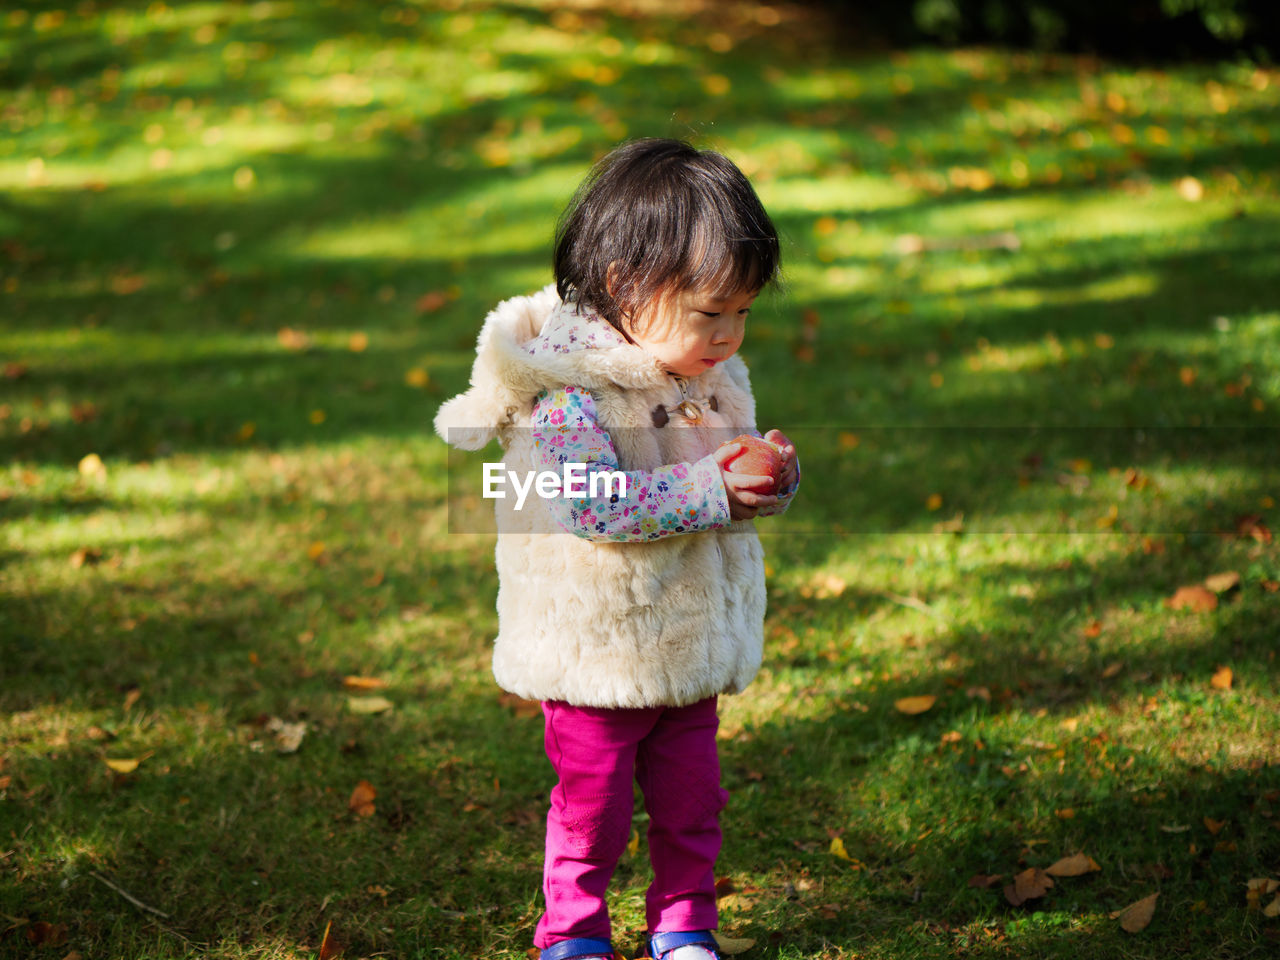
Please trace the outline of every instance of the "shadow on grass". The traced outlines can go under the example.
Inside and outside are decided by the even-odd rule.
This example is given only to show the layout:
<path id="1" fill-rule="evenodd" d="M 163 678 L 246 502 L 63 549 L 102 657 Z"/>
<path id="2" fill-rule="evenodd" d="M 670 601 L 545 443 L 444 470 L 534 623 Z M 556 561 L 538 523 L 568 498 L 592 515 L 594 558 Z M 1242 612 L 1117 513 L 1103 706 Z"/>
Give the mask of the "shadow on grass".
<path id="1" fill-rule="evenodd" d="M 6 373 L 0 456 L 25 467 L 70 466 L 91 449 L 111 461 L 299 449 L 423 435 L 438 402 L 465 383 L 480 318 L 497 300 L 537 285 L 555 214 L 592 158 L 626 134 L 707 135 L 764 158 L 762 176 L 828 183 L 850 173 L 981 165 L 1052 139 L 963 142 L 968 103 L 1051 97 L 1080 83 L 1066 60 L 1002 81 L 976 79 L 957 64 L 895 95 L 893 78 L 914 68 L 886 54 L 853 61 L 780 32 L 747 31 L 732 52 L 683 55 L 703 25 L 590 14 L 579 31 L 599 33 L 584 54 L 546 13 L 500 3 L 475 12 L 472 35 L 443 10 L 400 25 L 350 6 L 248 24 L 240 7 L 177 3 L 192 20 L 114 44 L 110 33 L 23 35 L 0 80 L 32 97 L 61 84 L 98 103 L 93 143 L 69 135 L 68 158 L 108 168 L 182 97 L 227 126 L 235 106 L 277 98 L 293 132 L 336 120 L 336 143 L 249 149 L 189 173 L 0 193 L 0 222 L 17 280 L 1 325 L 27 369 Z M 279 491 L 248 490 L 239 503 L 170 503 L 194 528 L 169 536 L 101 535 L 112 560 L 135 546 L 148 563 L 67 573 L 57 547 L 21 539 L 34 525 L 142 510 L 146 500 L 19 491 L 0 501 L 0 516 L 25 531 L 0 554 L 2 570 L 46 564 L 1 584 L 0 696 L 14 731 L 1 816 L 0 913 L 65 922 L 93 944 L 165 943 L 157 952 L 315 947 L 329 918 L 352 953 L 465 956 L 526 949 L 536 917 L 542 817 L 549 788 L 537 721 L 513 716 L 486 681 L 494 579 L 486 549 L 402 549 L 401 563 L 371 578 L 381 542 L 442 502 L 413 496 L 351 519 L 346 560 L 298 568 L 321 511 L 343 512 L 342 497 L 308 496 L 295 512 Z M 1274 606 L 1244 591 L 1204 619 L 1183 615 L 1122 642 L 1129 612 L 1154 606 L 1215 554 L 1194 537 L 1160 555 L 1113 556 L 1060 568 L 1011 561 L 987 564 L 974 577 L 1032 581 L 1030 597 L 987 597 L 990 626 L 963 612 L 924 641 L 938 657 L 903 677 L 886 652 L 771 646 L 769 670 L 796 675 L 798 708 L 725 745 L 730 865 L 778 863 L 777 880 L 805 872 L 831 889 L 742 921 L 774 954 L 842 947 L 930 955 L 1008 955 L 1007 942 L 961 940 L 1028 917 L 963 884 L 974 872 L 1006 873 L 1073 848 L 1106 849 L 1104 874 L 1058 888 L 1044 906 L 1063 926 L 1029 930 L 1021 948 L 1066 956 L 1086 950 L 1069 919 L 1124 905 L 1121 878 L 1150 877 L 1178 904 L 1194 904 L 1210 874 L 1208 910 L 1143 942 L 1153 957 L 1248 926 L 1234 881 L 1280 856 L 1262 821 L 1239 822 L 1238 849 L 1188 852 L 1183 834 L 1160 831 L 1228 811 L 1262 810 L 1277 769 L 1152 760 L 1135 741 L 1113 745 L 1113 771 L 1095 748 L 1071 745 L 1071 773 L 1026 740 L 1030 715 L 1110 709 L 1142 694 L 1242 720 L 1250 702 L 1192 692 L 1189 673 L 1230 661 L 1254 690 L 1274 681 Z M 761 321 L 751 366 L 769 423 L 808 423 L 828 432 L 804 462 L 814 527 L 858 519 L 886 532 L 928 529 L 923 484 L 947 478 L 948 504 L 990 503 L 989 522 L 1016 520 L 1026 449 L 966 462 L 953 436 L 896 448 L 915 473 L 837 453 L 844 426 L 1011 424 L 1271 424 L 1221 388 L 1239 382 L 1244 347 L 1201 354 L 1201 386 L 1182 388 L 1183 344 L 1218 314 L 1233 318 L 1269 307 L 1274 215 L 1252 211 L 1195 236 L 1196 249 L 1149 253 L 1143 239 L 1075 240 L 1057 261 L 1016 253 L 834 258 L 829 266 L 870 270 L 875 281 L 842 298 L 817 292 Z M 477 76 L 492 68 L 537 81 L 531 94 L 460 93 L 443 103 L 387 101 L 388 124 L 361 140 L 354 131 L 384 108 L 289 91 L 316 47 L 348 37 L 467 54 L 445 65 Z M 934 218 L 1020 197 L 1070 207 L 1100 197 L 1098 185 L 1069 161 L 1056 184 L 1032 170 L 1027 191 L 926 193 L 895 209 L 784 206 L 777 218 L 803 260 L 822 214 L 853 215 L 866 231 L 930 233 Z M 1220 166 L 1271 176 L 1274 154 L 1244 135 L 1272 115 L 1245 109 L 1223 143 L 1089 154 L 1104 178 L 1210 176 Z M 1163 529 L 1226 529 L 1270 491 L 1268 448 L 1216 439 L 1188 469 L 1234 468 L 1245 478 L 1212 508 L 1193 502 L 1154 506 Z M 1068 354 L 1030 376 L 997 374 L 953 392 L 929 387 L 928 353 L 955 383 L 967 348 L 1037 346 L 1053 332 Z M 775 589 L 775 619 L 844 637 L 897 602 L 854 590 L 833 602 Z M 1015 278 L 954 290 L 958 308 L 941 305 L 926 283 L 930 270 L 980 262 L 1013 266 Z M 346 712 L 342 676 L 389 673 L 397 709 L 374 719 Z M 485 151 L 536 128 L 578 134 L 513 166 L 492 167 Z M 1120 301 L 1054 302 L 1080 286 L 1145 271 L 1151 286 Z M 777 552 L 815 570 L 859 551 L 843 537 L 815 537 Z M 278 757 L 262 723 L 269 715 L 310 724 L 302 752 Z M 272 56 L 231 77 L 221 61 L 227 44 L 270 43 Z M 566 49 L 538 54 L 501 48 L 499 26 L 527 39 L 549 28 Z M 893 701 L 920 688 L 951 691 L 923 718 L 899 717 Z M 188 58 L 189 77 L 147 91 L 130 73 Z M 804 306 L 823 318 L 812 365 L 794 359 Z M 173 917 L 159 926 L 88 873 L 98 871 Z M 287 530 L 262 544 L 209 531 L 243 529 L 259 514 Z M 828 72 L 853 67 L 866 87 L 855 97 L 822 92 Z M 361 778 L 378 787 L 377 813 L 360 819 L 347 799 Z M 136 776 L 115 777 L 101 759 L 149 752 Z M 1057 465 L 1081 454 L 1062 438 L 1030 451 Z M 829 829 L 840 829 L 861 873 L 828 855 Z M 1114 335 L 1110 351 L 1070 352 L 1070 339 Z M 218 31 L 215 58 L 188 36 L 206 21 Z M 645 70 L 626 61 L 637 39 L 662 61 Z M 276 339 L 281 327 L 304 331 L 310 347 L 292 352 Z M 101 74 L 117 63 L 127 89 L 106 99 Z M 141 13 L 151 3 L 96 4 L 94 15 Z M 410 87 L 435 89 L 419 64 L 395 75 Z M 834 687 L 867 670 L 891 676 L 874 687 Z M 1036 305 L 1021 310 L 983 297 L 1025 291 Z M 428 393 L 404 385 L 410 367 L 430 371 Z M 258 186 L 238 193 L 229 184 L 251 163 Z M 1032 478 L 1031 495 L 1061 496 L 1048 475 Z M 806 683 L 827 703 L 819 716 L 805 714 Z M 941 741 L 960 724 L 986 743 Z M 987 686 L 991 705 L 962 695 L 968 685 Z M 608 36 L 625 41 L 617 56 L 594 50 Z M 391 223 L 390 253 L 368 238 Z M 1066 821 L 1045 806 L 1052 799 L 1078 811 Z M 347 332 L 367 332 L 369 347 L 353 352 Z M 885 309 L 899 298 L 916 305 L 911 316 Z M 1093 643 L 1082 632 L 1092 617 L 1105 625 Z"/>

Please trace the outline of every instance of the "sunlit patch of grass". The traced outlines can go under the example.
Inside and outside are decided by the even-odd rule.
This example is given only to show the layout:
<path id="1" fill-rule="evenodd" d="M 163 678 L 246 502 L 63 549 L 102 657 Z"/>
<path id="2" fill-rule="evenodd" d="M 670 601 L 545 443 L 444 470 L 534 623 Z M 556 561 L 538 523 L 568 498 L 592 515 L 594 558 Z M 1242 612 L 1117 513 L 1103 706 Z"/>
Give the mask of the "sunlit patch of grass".
<path id="1" fill-rule="evenodd" d="M 807 491 L 787 518 L 761 523 L 770 570 L 765 666 L 745 696 L 723 698 L 721 753 L 730 803 L 722 868 L 744 894 L 725 906 L 726 926 L 767 958 L 1144 955 L 1262 943 L 1267 923 L 1246 910 L 1239 883 L 1275 862 L 1275 675 L 1276 489 L 1265 443 L 1108 447 L 1105 427 L 1267 426 L 1280 408 L 1280 338 L 1267 284 L 1276 271 L 1276 72 L 1238 64 L 1143 67 L 997 50 L 862 52 L 836 49 L 811 11 L 744 4 L 671 19 L 593 1 L 555 8 L 535 0 L 499 7 L 214 2 L 0 13 L 0 74 L 10 87 L 0 117 L 0 385 L 0 672 L 1 914 L 69 925 L 67 952 L 152 957 L 311 957 L 330 918 L 352 954 L 522 957 L 536 921 L 547 777 L 538 721 L 499 701 L 487 664 L 496 623 L 491 536 L 450 533 L 451 496 L 475 480 L 430 432 L 435 406 L 465 384 L 480 319 L 498 300 L 546 284 L 553 221 L 592 161 L 623 136 L 678 134 L 724 150 L 749 172 L 784 234 L 785 294 L 761 298 L 746 343 L 762 420 L 797 429 Z M 1043 864 L 1084 849 L 1104 867 L 1018 910 L 968 878 Z M 639 944 L 648 874 L 643 843 L 620 867 L 613 904 L 621 942 Z M 1168 609 L 1173 591 L 1230 570 L 1242 578 L 1209 612 Z M 343 676 L 377 676 L 394 708 L 373 718 L 350 712 Z M 1158 885 L 1163 903 L 1150 930 L 1130 938 L 1108 914 Z M 309 725 L 300 752 L 279 756 L 262 731 L 270 716 Z M 89 875 L 92 869 L 174 916 L 164 927 Z M 377 814 L 357 819 L 346 802 L 358 779 L 377 785 Z M 910 717 L 895 702 L 927 693 L 935 706 Z M 102 758 L 144 758 L 134 774 L 115 775 Z M 831 853 L 834 834 L 857 863 Z"/>

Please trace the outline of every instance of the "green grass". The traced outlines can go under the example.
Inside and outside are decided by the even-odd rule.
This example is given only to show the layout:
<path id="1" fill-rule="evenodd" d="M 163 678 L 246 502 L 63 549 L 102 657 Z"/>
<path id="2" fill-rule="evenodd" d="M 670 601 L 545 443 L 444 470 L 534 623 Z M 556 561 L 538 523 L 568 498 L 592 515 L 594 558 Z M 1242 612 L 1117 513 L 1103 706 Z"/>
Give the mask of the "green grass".
<path id="1" fill-rule="evenodd" d="M 758 958 L 1261 957 L 1275 952 L 1280 926 L 1248 903 L 1247 880 L 1280 874 L 1280 627 L 1276 435 L 1280 405 L 1280 74 L 1237 64 L 1149 67 L 985 50 L 869 52 L 843 48 L 830 25 L 786 7 L 714 6 L 696 17 L 531 1 L 515 3 L 33 3 L 0 15 L 0 854 L 0 956 L 314 958 L 327 923 L 352 957 L 523 957 L 540 911 L 541 824 L 551 783 L 538 724 L 502 701 L 487 672 L 495 590 L 491 537 L 448 532 L 474 474 L 430 433 L 435 407 L 465 384 L 478 324 L 493 303 L 547 282 L 552 222 L 592 160 L 624 136 L 681 135 L 726 151 L 748 171 L 784 233 L 786 289 L 760 301 L 745 346 L 763 422 L 795 437 L 806 473 L 801 503 L 768 526 L 770 607 L 765 668 L 746 695 L 724 700 L 726 933 L 755 940 Z M 1083 850 L 1102 867 L 1016 909 L 999 892 L 1013 874 Z M 643 844 L 619 867 L 613 911 L 622 945 L 639 942 L 647 871 Z M 1174 590 L 1232 570 L 1241 580 L 1210 613 L 1168 609 Z M 343 676 L 378 676 L 394 710 L 353 714 Z M 1155 891 L 1161 896 L 1148 929 L 1128 935 L 1109 914 Z M 306 721 L 301 751 L 277 755 L 267 720 Z M 376 786 L 376 814 L 357 818 L 347 801 L 361 779 Z M 907 717 L 893 704 L 913 694 L 938 697 L 931 711 Z M 143 759 L 134 773 L 114 774 L 105 759 Z M 976 874 L 1004 876 L 992 889 L 968 886 Z"/>

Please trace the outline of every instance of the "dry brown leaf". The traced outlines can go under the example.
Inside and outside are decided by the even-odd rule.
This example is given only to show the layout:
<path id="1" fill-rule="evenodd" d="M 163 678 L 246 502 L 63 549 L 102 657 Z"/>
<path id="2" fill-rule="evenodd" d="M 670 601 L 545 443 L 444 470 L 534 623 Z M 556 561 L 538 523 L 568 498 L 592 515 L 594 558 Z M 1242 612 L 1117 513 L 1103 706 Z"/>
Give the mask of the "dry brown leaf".
<path id="1" fill-rule="evenodd" d="M 932 708 L 936 702 L 936 695 L 919 695 L 902 698 L 895 701 L 895 708 L 903 714 L 914 715 L 926 712 Z"/>
<path id="2" fill-rule="evenodd" d="M 105 464 L 97 453 L 91 453 L 84 456 L 78 463 L 78 471 L 82 476 L 91 477 L 105 476 L 106 472 Z"/>
<path id="3" fill-rule="evenodd" d="M 1241 578 L 1239 572 L 1229 571 L 1223 573 L 1212 575 L 1204 580 L 1204 585 L 1216 594 L 1221 594 L 1229 591 L 1239 585 Z"/>
<path id="4" fill-rule="evenodd" d="M 117 759 L 109 758 L 104 758 L 106 765 L 112 770 L 117 773 L 126 774 L 134 772 L 139 766 L 143 758 L 121 758 Z"/>
<path id="5" fill-rule="evenodd" d="M 1102 626 L 1101 622 L 1097 620 L 1093 620 L 1084 627 L 1083 634 L 1086 638 L 1096 638 L 1102 633 Z"/>
<path id="6" fill-rule="evenodd" d="M 1043 897 L 1045 893 L 1055 885 L 1051 877 L 1043 870 L 1039 868 L 1029 868 L 1014 876 L 1013 882 L 1004 887 L 1004 894 L 1007 900 L 1014 906 L 1019 906 L 1027 900 Z"/>
<path id="7" fill-rule="evenodd" d="M 375 799 L 377 795 L 376 789 L 366 780 L 360 780 L 354 789 L 349 800 L 349 809 L 359 817 L 368 817 L 373 815 L 376 811 Z"/>
<path id="8" fill-rule="evenodd" d="M 1267 907 L 1263 908 L 1263 915 L 1268 918 L 1274 918 L 1280 915 L 1280 895 L 1277 896 Z"/>
<path id="9" fill-rule="evenodd" d="M 1076 810 L 1073 808 L 1067 807 L 1069 808 L 1060 808 L 1055 810 L 1055 816 L 1060 819 L 1067 820 L 1074 819 L 1076 815 Z"/>
<path id="10" fill-rule="evenodd" d="M 377 677 L 359 676 L 352 675 L 343 677 L 343 685 L 346 689 L 356 691 L 371 691 L 383 689 L 387 687 L 387 682 Z"/>
<path id="11" fill-rule="evenodd" d="M 103 553 L 99 548 L 85 547 L 75 550 L 70 558 L 70 563 L 73 568 L 78 569 L 87 566 L 92 566 L 101 562 L 103 558 Z"/>
<path id="12" fill-rule="evenodd" d="M 1136 933 L 1146 928 L 1152 919 L 1159 894 L 1155 893 L 1131 904 L 1125 908 L 1112 914 L 1112 918 L 1119 918 L 1121 927 L 1127 932 Z"/>
<path id="13" fill-rule="evenodd" d="M 305 332 L 288 327 L 278 329 L 277 336 L 278 343 L 285 349 L 292 351 L 302 351 L 310 348 L 311 340 Z"/>
<path id="14" fill-rule="evenodd" d="M 299 750 L 308 728 L 306 721 L 288 722 L 273 716 L 266 723 L 264 729 L 274 737 L 277 751 L 282 754 L 290 754 L 295 753 Z"/>
<path id="15" fill-rule="evenodd" d="M 1215 820 L 1206 816 L 1203 820 L 1204 825 L 1211 835 L 1217 836 L 1226 825 L 1228 821 L 1221 821 Z"/>
<path id="16" fill-rule="evenodd" d="M 1118 675 L 1123 669 L 1123 664 L 1120 662 L 1113 662 L 1106 667 L 1102 672 L 1102 677 L 1108 679 Z"/>
<path id="17" fill-rule="evenodd" d="M 993 875 L 977 874 L 970 878 L 967 885 L 971 888 L 978 888 L 985 889 L 998 884 L 1003 879 L 1003 875 Z"/>
<path id="18" fill-rule="evenodd" d="M 29 942 L 38 947 L 50 947 L 62 945 L 67 941 L 68 929 L 65 924 L 55 924 L 44 921 L 35 921 L 26 928 L 25 935 Z"/>
<path id="19" fill-rule="evenodd" d="M 752 948 L 756 941 L 748 938 L 733 938 L 723 935 L 716 931 L 711 932 L 717 943 L 719 951 L 726 955 L 734 955 L 742 953 Z"/>
<path id="20" fill-rule="evenodd" d="M 1251 514 L 1238 517 L 1236 521 L 1236 534 L 1243 538 L 1251 538 L 1261 543 L 1269 543 L 1273 540 L 1272 533 L 1263 521 L 1261 515 Z"/>
<path id="21" fill-rule="evenodd" d="M 325 932 L 324 932 L 318 954 L 318 960 L 335 960 L 342 955 L 343 947 L 332 937 L 331 926 L 331 922 L 326 924 Z"/>
<path id="22" fill-rule="evenodd" d="M 1245 884 L 1250 895 L 1256 895 L 1257 900 L 1273 892 L 1280 891 L 1280 880 L 1268 878 L 1252 878 Z"/>
<path id="23" fill-rule="evenodd" d="M 1180 587 L 1173 596 L 1165 600 L 1166 607 L 1173 610 L 1189 609 L 1195 612 L 1210 612 L 1218 607 L 1218 598 L 1216 594 L 1201 584 Z"/>
<path id="24" fill-rule="evenodd" d="M 1223 690 L 1227 690 L 1231 688 L 1233 681 L 1233 672 L 1231 668 L 1227 666 L 1222 666 L 1215 671 L 1210 680 L 1211 685 L 1214 689 Z"/>
<path id="25" fill-rule="evenodd" d="M 1071 856 L 1060 859 L 1046 869 L 1045 872 L 1051 876 L 1058 877 L 1074 877 L 1097 871 L 1101 869 L 1093 858 L 1083 853 L 1078 853 Z"/>
<path id="26" fill-rule="evenodd" d="M 358 697 L 350 695 L 347 699 L 348 709 L 355 714 L 363 715 L 378 714 L 392 709 L 394 704 L 385 697 L 378 696 Z"/>

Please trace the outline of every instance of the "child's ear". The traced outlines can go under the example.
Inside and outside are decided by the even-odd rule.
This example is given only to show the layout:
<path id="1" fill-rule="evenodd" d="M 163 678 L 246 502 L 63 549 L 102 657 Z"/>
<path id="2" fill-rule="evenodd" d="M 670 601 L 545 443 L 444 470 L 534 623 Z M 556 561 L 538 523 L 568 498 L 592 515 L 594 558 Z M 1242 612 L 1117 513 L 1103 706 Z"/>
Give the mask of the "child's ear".
<path id="1" fill-rule="evenodd" d="M 609 296 L 616 299 L 617 281 L 617 269 L 618 261 L 615 260 L 610 262 L 606 270 L 605 286 Z"/>

